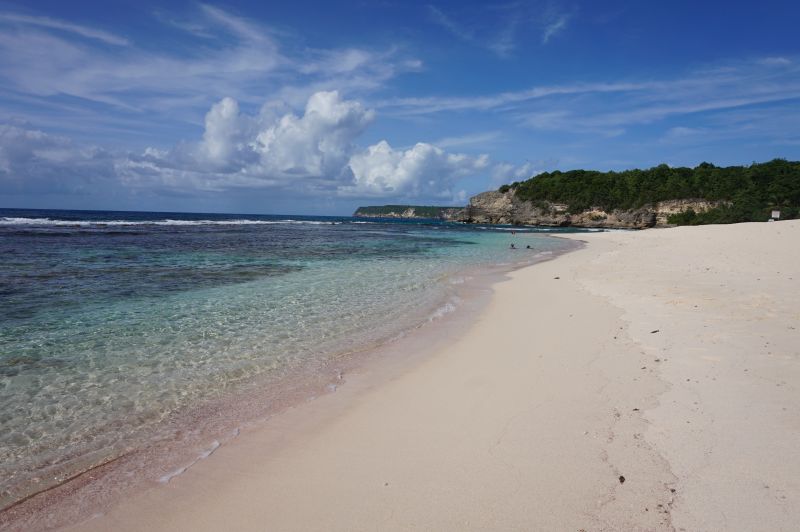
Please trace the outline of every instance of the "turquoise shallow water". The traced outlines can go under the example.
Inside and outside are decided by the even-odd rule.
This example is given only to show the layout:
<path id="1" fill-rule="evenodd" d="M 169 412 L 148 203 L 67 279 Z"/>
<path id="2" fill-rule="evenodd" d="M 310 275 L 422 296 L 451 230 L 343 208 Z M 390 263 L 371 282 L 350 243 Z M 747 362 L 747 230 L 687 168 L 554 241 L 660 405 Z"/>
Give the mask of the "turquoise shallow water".
<path id="1" fill-rule="evenodd" d="M 365 222 L 348 218 L 331 218 L 54 211 L 0 211 L 0 305 L 3 311 L 0 323 L 0 508 L 46 486 L 58 483 L 90 465 L 107 460 L 177 430 L 169 422 L 191 406 L 242 391 L 253 386 L 268 386 L 298 368 L 321 366 L 332 357 L 378 343 L 458 307 L 457 289 L 467 270 L 502 266 L 509 269 L 565 247 L 564 241 L 528 235 L 523 242 L 534 249 L 509 250 L 513 237 L 508 229 L 434 223 Z"/>

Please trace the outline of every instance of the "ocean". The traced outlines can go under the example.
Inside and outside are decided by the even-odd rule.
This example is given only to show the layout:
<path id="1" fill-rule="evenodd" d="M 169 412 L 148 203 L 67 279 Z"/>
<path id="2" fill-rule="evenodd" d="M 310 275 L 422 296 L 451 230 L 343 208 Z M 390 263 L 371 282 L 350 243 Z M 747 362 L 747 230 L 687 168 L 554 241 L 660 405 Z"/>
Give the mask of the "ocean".
<path id="1" fill-rule="evenodd" d="M 187 456 L 177 453 L 172 462 L 152 460 L 151 450 L 162 446 L 211 453 L 231 430 L 230 419 L 242 422 L 267 411 L 280 397 L 266 393 L 301 375 L 335 380 L 340 362 L 349 355 L 372 348 L 459 310 L 464 285 L 484 271 L 506 271 L 542 260 L 571 246 L 568 242 L 538 234 L 545 229 L 476 226 L 432 221 L 383 220 L 331 217 L 0 209 L 0 509 L 67 481 L 88 470 L 124 457 L 149 456 L 135 464 L 158 463 L 161 470 L 148 473 L 165 482 L 182 471 Z M 236 416 L 225 409 L 237 404 Z"/>

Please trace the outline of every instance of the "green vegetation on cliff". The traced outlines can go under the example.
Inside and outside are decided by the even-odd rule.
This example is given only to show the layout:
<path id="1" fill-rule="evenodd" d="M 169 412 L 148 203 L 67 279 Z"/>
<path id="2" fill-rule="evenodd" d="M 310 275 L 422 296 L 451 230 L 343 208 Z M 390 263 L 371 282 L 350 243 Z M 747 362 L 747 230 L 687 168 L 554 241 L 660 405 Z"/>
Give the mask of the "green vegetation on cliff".
<path id="1" fill-rule="evenodd" d="M 717 167 L 709 163 L 703 163 L 694 168 L 672 168 L 665 164 L 648 169 L 637 169 L 618 172 L 605 172 L 581 170 L 547 172 L 527 180 L 500 187 L 500 193 L 513 188 L 517 198 L 537 203 L 546 201 L 568 205 L 569 212 L 578 212 L 595 206 L 607 211 L 615 209 L 629 210 L 660 201 L 680 199 L 699 199 L 725 201 L 730 203 L 701 214 L 689 211 L 670 217 L 670 223 L 683 224 L 730 223 L 768 220 L 771 209 L 780 209 L 782 219 L 795 218 L 800 214 L 800 162 L 776 159 L 769 162 L 744 166 Z"/>
<path id="2" fill-rule="evenodd" d="M 358 208 L 353 215 L 355 217 L 399 217 L 413 208 L 413 217 L 418 218 L 430 218 L 432 219 L 444 217 L 446 213 L 459 208 L 453 207 L 427 206 L 403 205 L 386 205 L 384 206 L 363 206 Z"/>

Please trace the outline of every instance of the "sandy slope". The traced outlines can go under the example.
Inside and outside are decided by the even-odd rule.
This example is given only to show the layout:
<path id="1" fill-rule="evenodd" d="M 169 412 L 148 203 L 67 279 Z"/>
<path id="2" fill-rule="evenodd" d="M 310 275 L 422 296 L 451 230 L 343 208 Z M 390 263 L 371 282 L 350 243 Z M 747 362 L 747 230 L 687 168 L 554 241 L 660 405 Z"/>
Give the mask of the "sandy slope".
<path id="1" fill-rule="evenodd" d="M 404 367 L 354 376 L 339 391 L 293 409 L 233 441 L 164 486 L 156 487 L 77 527 L 84 530 L 630 530 L 794 530 L 800 521 L 800 266 L 800 222 L 775 223 L 579 235 L 590 243 L 586 248 L 513 274 L 498 286 L 487 309 L 466 333 L 449 339 L 435 354 Z"/>
<path id="2" fill-rule="evenodd" d="M 644 437 L 668 463 L 677 480 L 672 524 L 679 530 L 797 530 L 800 519 L 800 221 L 647 231 L 630 235 L 606 234 L 597 236 L 614 247 L 574 271 L 580 284 L 624 310 L 629 335 L 652 360 L 659 359 L 659 375 L 670 387 L 657 398 L 660 406 L 644 413 L 650 425 Z"/>

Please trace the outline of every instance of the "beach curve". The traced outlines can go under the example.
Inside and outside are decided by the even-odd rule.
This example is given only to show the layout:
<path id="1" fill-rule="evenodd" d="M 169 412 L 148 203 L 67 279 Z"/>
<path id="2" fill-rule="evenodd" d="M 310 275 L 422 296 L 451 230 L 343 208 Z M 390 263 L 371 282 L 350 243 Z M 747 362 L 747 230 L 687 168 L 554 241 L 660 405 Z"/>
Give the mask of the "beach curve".
<path id="1" fill-rule="evenodd" d="M 574 236 L 589 243 L 585 248 L 510 274 L 509 281 L 498 283 L 490 302 L 474 325 L 410 367 L 352 377 L 352 386 L 284 412 L 264 427 L 240 436 L 165 485 L 149 490 L 74 528 L 82 530 L 210 530 L 214 529 L 341 530 L 517 530 L 716 529 L 789 530 L 798 519 L 797 453 L 800 356 L 797 351 L 800 313 L 792 291 L 800 277 L 797 243 L 800 222 L 780 222 Z"/>

